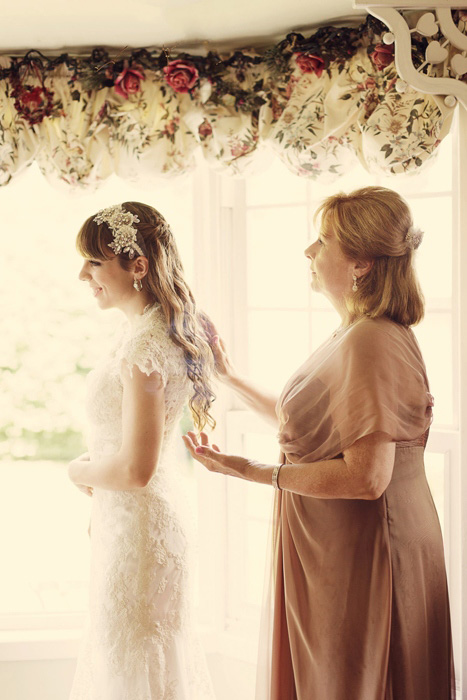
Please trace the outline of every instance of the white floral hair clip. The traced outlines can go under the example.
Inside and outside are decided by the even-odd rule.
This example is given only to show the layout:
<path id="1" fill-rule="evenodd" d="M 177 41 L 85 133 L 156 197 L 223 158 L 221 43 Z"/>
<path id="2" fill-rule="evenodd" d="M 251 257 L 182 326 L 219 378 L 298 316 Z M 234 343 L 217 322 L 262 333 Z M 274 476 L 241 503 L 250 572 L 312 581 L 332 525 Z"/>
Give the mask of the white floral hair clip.
<path id="1" fill-rule="evenodd" d="M 113 242 L 108 244 L 115 254 L 128 253 L 130 259 L 134 258 L 135 254 L 145 255 L 142 249 L 137 243 L 137 230 L 133 224 L 140 222 L 139 218 L 130 212 L 125 210 L 121 204 L 117 204 L 101 210 L 97 214 L 93 220 L 98 224 L 106 223 L 112 232 L 113 238 Z"/>
<path id="2" fill-rule="evenodd" d="M 417 228 L 412 225 L 408 230 L 406 235 L 405 240 L 407 244 L 410 249 L 415 250 L 419 247 L 423 239 L 424 233 L 420 228 Z"/>

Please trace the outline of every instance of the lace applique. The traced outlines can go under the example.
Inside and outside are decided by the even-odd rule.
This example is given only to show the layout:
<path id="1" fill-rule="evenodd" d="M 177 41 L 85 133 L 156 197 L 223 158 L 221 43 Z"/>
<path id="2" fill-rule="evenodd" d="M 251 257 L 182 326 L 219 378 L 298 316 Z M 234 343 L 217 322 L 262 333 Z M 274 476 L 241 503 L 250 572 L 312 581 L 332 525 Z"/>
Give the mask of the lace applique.
<path id="1" fill-rule="evenodd" d="M 133 366 L 137 367 L 143 372 L 148 375 L 155 371 L 160 372 L 165 386 L 169 376 L 186 376 L 186 371 L 183 351 L 173 343 L 169 335 L 160 307 L 156 304 L 145 311 L 141 317 L 137 319 L 135 331 L 125 339 L 116 357 L 127 362 L 131 375 Z"/>

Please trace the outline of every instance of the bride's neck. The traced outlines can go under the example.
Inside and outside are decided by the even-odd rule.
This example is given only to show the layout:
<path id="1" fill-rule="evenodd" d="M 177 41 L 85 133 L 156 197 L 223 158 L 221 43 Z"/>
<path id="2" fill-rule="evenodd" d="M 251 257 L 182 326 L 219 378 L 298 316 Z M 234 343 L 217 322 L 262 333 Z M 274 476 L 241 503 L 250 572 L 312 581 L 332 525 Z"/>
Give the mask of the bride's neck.
<path id="1" fill-rule="evenodd" d="M 140 292 L 136 292 L 121 309 L 127 318 L 127 319 L 132 327 L 140 316 L 141 317 L 146 307 L 153 304 L 154 300 L 150 294 L 144 290 Z"/>

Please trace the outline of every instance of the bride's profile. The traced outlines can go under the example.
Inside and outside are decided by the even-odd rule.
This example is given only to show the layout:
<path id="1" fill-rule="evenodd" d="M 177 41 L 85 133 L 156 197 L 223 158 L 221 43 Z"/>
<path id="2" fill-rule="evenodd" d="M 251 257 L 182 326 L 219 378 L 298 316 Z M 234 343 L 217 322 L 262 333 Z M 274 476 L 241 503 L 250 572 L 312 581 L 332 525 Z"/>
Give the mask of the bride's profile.
<path id="1" fill-rule="evenodd" d="M 77 236 L 77 250 L 85 260 L 78 278 L 88 283 L 100 309 L 119 308 L 128 321 L 114 350 L 89 374 L 87 408 L 89 425 L 88 452 L 69 463 L 69 478 L 82 490 L 92 496 L 91 535 L 91 580 L 89 625 L 78 661 L 70 700 L 213 700 L 213 691 L 191 614 L 190 553 L 191 523 L 181 486 L 179 458 L 174 455 L 176 428 L 187 400 L 197 429 L 214 423 L 209 411 L 213 396 L 210 384 L 214 359 L 203 329 L 202 319 L 186 281 L 173 235 L 163 216 L 150 206 L 130 201 L 106 208 L 86 220 Z"/>

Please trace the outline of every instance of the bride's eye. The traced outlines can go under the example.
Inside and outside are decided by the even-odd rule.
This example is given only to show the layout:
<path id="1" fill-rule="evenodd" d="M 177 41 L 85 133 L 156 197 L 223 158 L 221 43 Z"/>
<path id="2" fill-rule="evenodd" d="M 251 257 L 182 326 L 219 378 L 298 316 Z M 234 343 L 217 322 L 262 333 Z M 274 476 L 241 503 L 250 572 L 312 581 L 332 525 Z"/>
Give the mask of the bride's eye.
<path id="1" fill-rule="evenodd" d="M 100 262 L 91 260 L 89 261 L 91 266 L 100 266 Z"/>

